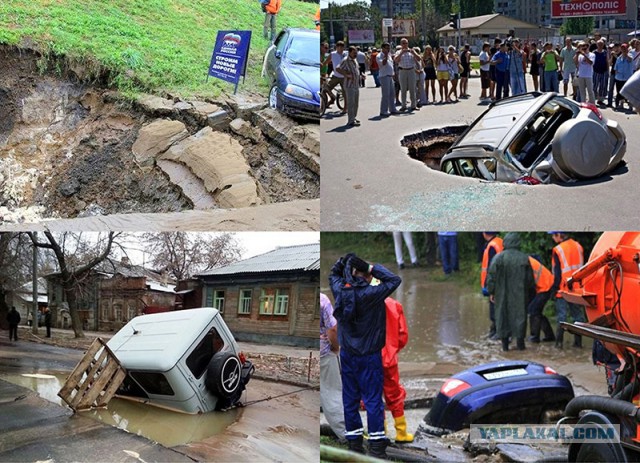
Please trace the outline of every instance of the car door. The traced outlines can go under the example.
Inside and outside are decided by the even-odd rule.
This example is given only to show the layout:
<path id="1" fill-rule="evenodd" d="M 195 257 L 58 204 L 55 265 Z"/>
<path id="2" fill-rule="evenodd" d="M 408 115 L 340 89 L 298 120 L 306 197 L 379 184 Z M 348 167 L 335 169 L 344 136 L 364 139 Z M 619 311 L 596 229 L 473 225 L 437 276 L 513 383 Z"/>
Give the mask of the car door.
<path id="1" fill-rule="evenodd" d="M 289 32 L 287 31 L 281 31 L 276 38 L 273 45 L 270 50 L 268 60 L 267 70 L 267 74 L 271 83 L 276 82 L 277 71 L 280 65 L 281 59 L 284 52 L 284 49 L 288 40 Z"/>

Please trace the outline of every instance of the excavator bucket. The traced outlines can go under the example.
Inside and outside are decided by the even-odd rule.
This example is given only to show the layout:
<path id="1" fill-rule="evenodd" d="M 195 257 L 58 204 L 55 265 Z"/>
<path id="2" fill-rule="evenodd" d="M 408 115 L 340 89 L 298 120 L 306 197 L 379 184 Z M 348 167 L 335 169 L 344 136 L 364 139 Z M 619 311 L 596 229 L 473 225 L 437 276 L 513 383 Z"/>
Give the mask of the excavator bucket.
<path id="1" fill-rule="evenodd" d="M 79 411 L 106 406 L 117 390 L 126 376 L 126 372 L 116 357 L 103 340 L 97 337 L 65 382 L 58 395 L 62 399 L 75 411 Z"/>

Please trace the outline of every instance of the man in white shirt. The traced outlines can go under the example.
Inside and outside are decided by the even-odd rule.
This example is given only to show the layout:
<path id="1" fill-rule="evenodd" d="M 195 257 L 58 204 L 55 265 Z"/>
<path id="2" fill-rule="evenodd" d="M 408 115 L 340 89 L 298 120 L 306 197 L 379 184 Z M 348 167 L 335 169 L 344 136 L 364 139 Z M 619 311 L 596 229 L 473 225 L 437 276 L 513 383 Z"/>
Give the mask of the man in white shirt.
<path id="1" fill-rule="evenodd" d="M 401 39 L 401 49 L 395 55 L 394 60 L 398 65 L 398 70 L 402 104 L 401 111 L 407 110 L 407 91 L 408 89 L 411 101 L 410 111 L 417 110 L 416 89 L 416 62 L 422 57 L 409 47 L 407 38 Z"/>
<path id="2" fill-rule="evenodd" d="M 481 86 L 482 88 L 480 98 L 482 100 L 488 99 L 487 91 L 490 87 L 490 65 L 491 57 L 489 53 L 490 47 L 489 43 L 485 42 L 482 47 L 482 51 L 479 56 L 480 67 L 481 81 Z"/>
<path id="3" fill-rule="evenodd" d="M 580 42 L 574 57 L 574 63 L 576 64 L 578 71 L 578 76 L 577 78 L 581 101 L 586 101 L 595 105 L 595 99 L 593 79 L 593 64 L 595 60 L 595 54 L 588 51 L 588 45 L 584 42 Z"/>
<path id="4" fill-rule="evenodd" d="M 560 53 L 560 71 L 562 72 L 563 80 L 563 86 L 564 96 L 567 96 L 568 86 L 569 81 L 573 82 L 574 77 L 575 79 L 576 66 L 574 61 L 574 57 L 576 53 L 576 48 L 572 44 L 572 39 L 568 36 L 565 40 L 565 46 Z"/>
<path id="5" fill-rule="evenodd" d="M 397 114 L 398 112 L 395 108 L 395 87 L 393 78 L 394 74 L 393 56 L 391 53 L 389 43 L 383 43 L 381 50 L 376 57 L 379 68 L 379 79 L 380 81 L 382 94 L 380 108 L 380 117 L 386 117 L 392 114 Z"/>
<path id="6" fill-rule="evenodd" d="M 336 49 L 332 52 L 330 56 L 333 69 L 333 72 L 329 80 L 325 86 L 325 91 L 330 98 L 333 96 L 332 90 L 339 84 L 341 88 L 344 100 L 344 104 L 342 114 L 347 113 L 347 101 L 344 83 L 344 76 L 337 69 L 347 55 L 344 49 L 344 42 L 339 40 L 336 44 Z M 334 103 L 335 99 L 331 99 L 326 105 L 329 106 Z"/>
<path id="7" fill-rule="evenodd" d="M 360 47 L 357 47 L 357 61 L 360 73 L 360 87 L 365 87 L 366 69 L 366 57 L 365 53 L 361 51 Z"/>

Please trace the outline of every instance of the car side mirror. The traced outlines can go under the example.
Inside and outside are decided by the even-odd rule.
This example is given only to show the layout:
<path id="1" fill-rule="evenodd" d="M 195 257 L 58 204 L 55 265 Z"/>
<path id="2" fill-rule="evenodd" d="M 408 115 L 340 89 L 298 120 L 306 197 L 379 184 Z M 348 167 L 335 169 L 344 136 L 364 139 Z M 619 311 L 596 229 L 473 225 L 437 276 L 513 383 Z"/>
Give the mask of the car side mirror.
<path id="1" fill-rule="evenodd" d="M 277 50 L 275 54 L 275 56 L 277 59 L 281 59 L 282 55 L 282 54 L 281 50 Z"/>

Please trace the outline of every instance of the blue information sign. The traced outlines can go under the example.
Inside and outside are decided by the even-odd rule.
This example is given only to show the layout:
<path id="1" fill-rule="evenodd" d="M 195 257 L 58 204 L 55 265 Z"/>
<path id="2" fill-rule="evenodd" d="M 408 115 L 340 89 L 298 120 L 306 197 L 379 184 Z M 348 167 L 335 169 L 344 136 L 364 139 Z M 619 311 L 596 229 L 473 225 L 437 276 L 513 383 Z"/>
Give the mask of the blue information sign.
<path id="1" fill-rule="evenodd" d="M 215 77 L 236 84 L 236 90 L 241 76 L 245 76 L 251 37 L 251 31 L 218 31 L 217 37 L 209 67 L 208 76 Z"/>

